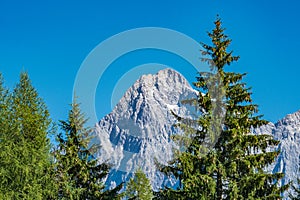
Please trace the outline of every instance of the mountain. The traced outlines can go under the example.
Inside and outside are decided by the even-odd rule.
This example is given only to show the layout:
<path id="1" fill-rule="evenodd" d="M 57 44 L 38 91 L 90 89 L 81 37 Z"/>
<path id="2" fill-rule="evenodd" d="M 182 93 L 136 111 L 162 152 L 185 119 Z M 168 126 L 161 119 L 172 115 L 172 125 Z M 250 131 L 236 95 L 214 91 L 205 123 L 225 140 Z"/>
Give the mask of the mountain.
<path id="1" fill-rule="evenodd" d="M 191 108 L 180 104 L 181 100 L 196 97 L 196 92 L 182 75 L 171 69 L 160 70 L 156 75 L 144 75 L 129 88 L 111 113 L 105 116 L 100 122 L 96 124 L 96 142 L 102 146 L 101 150 L 97 154 L 98 159 L 102 161 L 108 160 L 114 166 L 112 172 L 108 178 L 107 183 L 112 186 L 128 179 L 137 168 L 141 167 L 150 179 L 154 190 L 165 184 L 171 186 L 177 183 L 174 179 L 166 177 L 155 169 L 154 159 L 156 159 L 161 163 L 165 163 L 172 158 L 172 148 L 176 147 L 170 139 L 170 135 L 176 133 L 180 132 L 172 126 L 176 121 L 174 117 L 170 111 L 172 110 L 178 114 L 188 116 L 191 112 Z"/>
<path id="2" fill-rule="evenodd" d="M 278 148 L 281 152 L 274 164 L 268 168 L 269 171 L 274 172 L 283 172 L 285 175 L 284 179 L 282 179 L 281 184 L 286 184 L 292 181 L 297 185 L 297 176 L 299 176 L 300 158 L 300 110 L 292 114 L 289 114 L 285 117 L 274 124 L 270 123 L 252 131 L 256 134 L 268 134 L 273 135 L 275 139 L 280 141 Z"/>
<path id="3" fill-rule="evenodd" d="M 182 75 L 171 69 L 160 70 L 156 75 L 145 75 L 135 82 L 133 86 L 129 88 L 111 113 L 105 116 L 100 122 L 96 124 L 96 142 L 102 146 L 101 150 L 97 154 L 98 159 L 102 161 L 109 161 L 114 167 L 107 180 L 108 185 L 113 186 L 127 180 L 138 167 L 141 167 L 151 181 L 154 190 L 163 185 L 173 186 L 177 183 L 174 178 L 166 177 L 156 170 L 154 163 L 155 158 L 161 163 L 165 163 L 172 158 L 172 148 L 177 148 L 170 139 L 170 135 L 175 134 L 180 132 L 172 126 L 176 121 L 170 111 L 171 110 L 183 116 L 187 116 L 193 112 L 192 108 L 180 104 L 181 100 L 192 98 L 196 96 L 196 92 Z M 285 184 L 292 180 L 296 183 L 296 175 L 299 174 L 300 152 L 300 111 L 285 116 L 275 124 L 271 123 L 253 130 L 253 134 L 269 134 L 274 136 L 274 138 L 281 141 L 278 147 L 281 152 L 275 163 L 267 168 L 271 172 L 284 172 L 285 176 L 280 184 Z"/>

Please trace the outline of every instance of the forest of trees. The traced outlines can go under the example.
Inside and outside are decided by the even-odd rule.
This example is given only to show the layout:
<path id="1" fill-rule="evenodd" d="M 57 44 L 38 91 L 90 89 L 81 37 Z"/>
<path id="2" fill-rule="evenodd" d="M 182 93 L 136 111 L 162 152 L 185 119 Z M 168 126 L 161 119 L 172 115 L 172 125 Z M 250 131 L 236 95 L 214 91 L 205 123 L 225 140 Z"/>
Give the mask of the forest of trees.
<path id="1" fill-rule="evenodd" d="M 270 151 L 280 143 L 268 135 L 256 135 L 250 134 L 252 128 L 258 127 L 269 123 L 258 115 L 258 106 L 252 103 L 250 88 L 243 82 L 244 74 L 227 71 L 228 66 L 240 58 L 227 49 L 232 41 L 225 35 L 221 20 L 218 17 L 214 23 L 215 27 L 208 35 L 211 40 L 211 44 L 202 44 L 204 51 L 202 52 L 203 62 L 207 62 L 212 69 L 211 73 L 199 73 L 194 86 L 199 90 L 197 99 L 188 99 L 182 103 L 192 104 L 200 115 L 192 120 L 183 118 L 174 114 L 178 121 L 175 126 L 183 130 L 184 134 L 172 136 L 172 140 L 185 147 L 174 151 L 174 159 L 167 165 L 155 163 L 159 170 L 167 176 L 175 176 L 179 182 L 179 186 L 175 188 L 165 187 L 158 191 L 152 191 L 151 184 L 142 170 L 138 169 L 127 183 L 123 183 L 110 190 L 106 187 L 104 181 L 109 174 L 112 166 L 108 163 L 99 163 L 94 156 L 95 151 L 101 147 L 89 143 L 94 129 L 85 126 L 86 118 L 80 109 L 80 104 L 74 100 L 71 104 L 68 116 L 59 122 L 58 128 L 51 119 L 47 107 L 37 91 L 32 85 L 27 73 L 21 73 L 19 81 L 11 91 L 4 86 L 4 80 L 0 73 L 0 199 L 126 199 L 138 199 L 142 200 L 155 199 L 237 199 L 281 199 L 283 192 L 287 190 L 292 183 L 279 186 L 279 182 L 285 174 L 279 173 L 267 173 L 264 168 L 273 163 L 280 152 L 275 150 Z M 299 199 L 300 192 L 298 188 L 292 187 L 295 192 L 290 198 Z M 55 135 L 58 145 L 53 145 L 49 139 L 51 135 Z"/>

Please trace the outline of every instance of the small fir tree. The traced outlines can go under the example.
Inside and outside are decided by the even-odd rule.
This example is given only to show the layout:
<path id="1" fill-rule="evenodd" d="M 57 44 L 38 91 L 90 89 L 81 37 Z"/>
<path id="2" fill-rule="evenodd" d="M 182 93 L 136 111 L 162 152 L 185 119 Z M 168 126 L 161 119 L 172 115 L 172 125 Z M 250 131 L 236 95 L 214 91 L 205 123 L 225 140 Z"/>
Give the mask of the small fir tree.
<path id="1" fill-rule="evenodd" d="M 151 185 L 149 180 L 144 173 L 140 167 L 135 173 L 133 178 L 130 179 L 127 184 L 126 191 L 126 195 L 128 199 L 143 200 L 152 200 L 153 198 L 153 194 Z"/>
<path id="2" fill-rule="evenodd" d="M 114 190 L 104 190 L 105 188 L 103 181 L 108 174 L 111 166 L 106 163 L 98 164 L 96 159 L 93 156 L 93 152 L 96 146 L 89 147 L 89 142 L 92 129 L 84 127 L 87 120 L 81 112 L 79 106 L 79 104 L 74 101 L 67 120 L 65 121 L 61 121 L 61 128 L 65 131 L 65 135 L 61 134 L 58 135 L 58 141 L 59 143 L 58 148 L 54 153 L 56 161 L 57 179 L 59 187 L 59 191 L 58 195 L 59 199 L 113 199 L 117 199 L 121 196 L 117 193 L 121 189 L 122 185 L 117 186 Z"/>

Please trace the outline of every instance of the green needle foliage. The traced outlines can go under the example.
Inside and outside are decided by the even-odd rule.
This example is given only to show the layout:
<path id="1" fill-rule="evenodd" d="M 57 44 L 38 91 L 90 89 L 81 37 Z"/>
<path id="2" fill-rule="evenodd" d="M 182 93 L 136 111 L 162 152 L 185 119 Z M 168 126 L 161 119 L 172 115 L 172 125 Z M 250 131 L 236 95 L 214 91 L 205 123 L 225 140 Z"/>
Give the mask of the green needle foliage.
<path id="1" fill-rule="evenodd" d="M 93 157 L 93 153 L 96 147 L 97 146 L 89 146 L 90 136 L 92 132 L 92 129 L 84 127 L 87 120 L 81 112 L 79 106 L 79 104 L 74 101 L 67 120 L 65 121 L 61 121 L 61 128 L 65 131 L 65 135 L 59 133 L 58 138 L 59 143 L 58 148 L 54 153 L 56 162 L 56 171 L 59 190 L 58 195 L 59 199 L 76 199 L 80 200 L 85 199 L 91 200 L 96 199 L 119 199 L 118 191 L 122 188 L 121 184 L 114 189 L 104 191 L 105 187 L 103 181 L 107 176 L 111 166 L 106 163 L 98 164 L 96 159 Z"/>
<path id="2" fill-rule="evenodd" d="M 135 173 L 133 178 L 131 178 L 127 184 L 126 191 L 126 195 L 127 199 L 136 200 L 152 200 L 153 198 L 153 194 L 151 185 L 149 180 L 141 169 L 139 168 Z"/>
<path id="3" fill-rule="evenodd" d="M 50 199 L 54 196 L 55 186 L 52 178 L 51 167 L 51 158 L 49 153 L 50 143 L 47 137 L 51 130 L 51 121 L 49 117 L 49 113 L 43 101 L 39 96 L 26 73 L 21 73 L 19 81 L 11 95 L 3 87 L 1 77 L 0 96 L 0 171 L 0 199 Z"/>
<path id="4" fill-rule="evenodd" d="M 175 115 L 179 121 L 177 126 L 183 129 L 186 134 L 174 136 L 174 140 L 181 145 L 185 144 L 185 151 L 176 151 L 174 160 L 170 162 L 168 166 L 160 166 L 161 171 L 169 175 L 173 175 L 179 179 L 180 183 L 180 187 L 176 190 L 168 189 L 163 190 L 157 194 L 157 199 L 280 199 L 282 193 L 289 187 L 286 185 L 281 187 L 277 184 L 285 174 L 279 173 L 272 174 L 265 171 L 266 167 L 275 161 L 279 153 L 270 149 L 277 146 L 279 142 L 275 140 L 269 135 L 255 135 L 251 134 L 251 129 L 267 124 L 268 122 L 260 118 L 263 116 L 257 116 L 258 106 L 252 103 L 250 88 L 246 88 L 246 83 L 243 82 L 244 74 L 232 72 L 227 72 L 223 69 L 239 59 L 239 57 L 232 55 L 232 51 L 227 51 L 231 41 L 224 33 L 219 17 L 214 23 L 215 28 L 208 35 L 211 39 L 213 45 L 202 44 L 205 50 L 201 53 L 204 57 L 202 60 L 210 65 L 212 72 L 200 73 L 194 85 L 199 91 L 197 99 L 185 102 L 195 106 L 199 114 L 198 118 L 193 120 L 183 118 Z"/>

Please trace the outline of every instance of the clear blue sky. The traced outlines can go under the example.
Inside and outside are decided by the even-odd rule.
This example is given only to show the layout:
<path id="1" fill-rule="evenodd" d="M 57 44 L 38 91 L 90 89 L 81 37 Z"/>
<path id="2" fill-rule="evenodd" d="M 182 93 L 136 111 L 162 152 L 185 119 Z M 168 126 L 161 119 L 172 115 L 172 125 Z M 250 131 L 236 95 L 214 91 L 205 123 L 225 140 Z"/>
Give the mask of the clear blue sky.
<path id="1" fill-rule="evenodd" d="M 34 85 L 47 104 L 54 120 L 65 119 L 67 115 L 68 105 L 72 99 L 73 84 L 78 70 L 86 56 L 102 41 L 120 32 L 139 27 L 162 27 L 172 29 L 183 33 L 198 41 L 209 42 L 206 32 L 213 28 L 213 21 L 218 13 L 221 17 L 227 33 L 233 40 L 231 47 L 241 58 L 238 63 L 227 69 L 239 72 L 248 72 L 245 82 L 252 87 L 254 102 L 260 105 L 260 111 L 266 119 L 274 122 L 288 114 L 300 110 L 300 95 L 299 82 L 300 66 L 299 62 L 300 46 L 300 2 L 296 0 L 286 1 L 233 1 L 203 1 L 199 0 L 183 1 L 161 1 L 156 0 L 148 1 L 56 1 L 30 1 L 0 0 L 0 70 L 4 76 L 6 85 L 10 87 L 14 86 L 21 71 L 28 71 Z M 134 64 L 153 62 L 175 65 L 181 62 L 165 52 L 153 51 L 145 51 L 121 57 L 114 65 L 109 67 L 104 78 L 98 85 L 96 103 L 99 118 L 111 111 L 110 103 L 112 91 L 119 78 Z M 194 81 L 194 72 L 186 71 L 188 81 Z"/>

